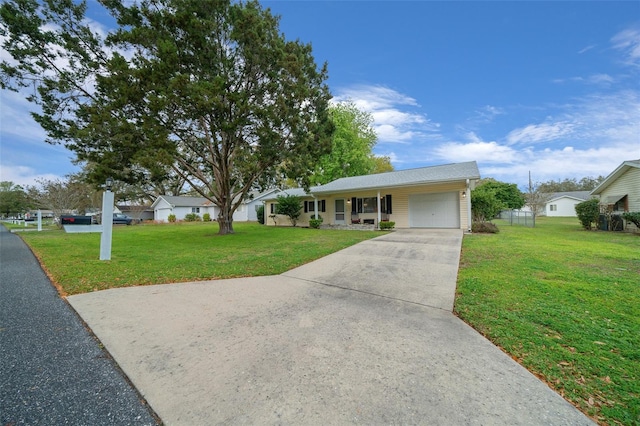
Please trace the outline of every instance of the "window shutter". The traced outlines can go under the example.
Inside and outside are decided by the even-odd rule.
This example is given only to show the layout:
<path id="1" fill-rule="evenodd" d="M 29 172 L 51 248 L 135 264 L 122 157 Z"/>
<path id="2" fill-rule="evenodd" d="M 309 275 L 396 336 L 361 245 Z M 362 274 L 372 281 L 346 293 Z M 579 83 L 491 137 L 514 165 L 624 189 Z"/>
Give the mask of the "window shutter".
<path id="1" fill-rule="evenodd" d="M 386 213 L 388 214 L 392 214 L 392 198 L 391 194 L 388 194 L 384 197 L 386 197 Z"/>
<path id="2" fill-rule="evenodd" d="M 356 214 L 357 212 L 357 201 L 356 197 L 352 197 L 351 201 L 352 209 L 352 214 Z"/>
<path id="3" fill-rule="evenodd" d="M 320 210 L 322 212 L 326 212 L 326 200 L 321 200 L 320 205 L 321 203 Z"/>
<path id="4" fill-rule="evenodd" d="M 304 211 L 306 214 L 309 210 L 308 205 L 309 202 L 308 201 L 304 201 Z"/>
<path id="5" fill-rule="evenodd" d="M 274 214 L 274 203 L 270 203 L 270 214 Z"/>

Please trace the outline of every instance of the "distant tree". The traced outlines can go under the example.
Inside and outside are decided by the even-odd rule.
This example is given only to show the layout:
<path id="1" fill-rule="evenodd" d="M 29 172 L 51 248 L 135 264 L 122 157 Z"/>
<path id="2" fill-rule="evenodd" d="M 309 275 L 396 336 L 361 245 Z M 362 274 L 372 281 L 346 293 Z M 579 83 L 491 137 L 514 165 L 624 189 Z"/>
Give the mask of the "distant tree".
<path id="1" fill-rule="evenodd" d="M 516 184 L 511 184 L 498 181 L 492 178 L 485 178 L 479 182 L 478 187 L 482 187 L 483 189 L 492 191 L 503 206 L 503 208 L 512 209 L 521 209 L 525 204 L 526 200 L 524 195 L 518 188 Z"/>
<path id="2" fill-rule="evenodd" d="M 107 176 L 131 184 L 165 181 L 169 169 L 219 208 L 219 234 L 233 233 L 233 215 L 255 184 L 279 174 L 295 179 L 300 186 L 308 187 L 310 173 L 319 157 L 330 151 L 333 126 L 328 116 L 329 89 L 325 82 L 328 77 L 326 65 L 318 68 L 312 55 L 311 45 L 287 40 L 279 28 L 279 18 L 253 0 L 245 1 L 160 0 L 133 2 L 126 0 L 99 1 L 117 21 L 117 28 L 103 40 L 85 17 L 86 2 L 52 0 L 5 0 L 0 7 L 3 46 L 8 55 L 0 64 L 0 86 L 11 91 L 33 86 L 37 89 L 28 99 L 40 105 L 42 112 L 33 115 L 47 133 L 49 143 L 62 142 L 77 155 L 77 160 L 96 164 L 91 173 L 91 182 L 103 182 Z"/>
<path id="3" fill-rule="evenodd" d="M 2 181 L 0 184 L 0 216 L 7 217 L 20 214 L 25 212 L 31 208 L 32 204 L 27 197 L 25 190 L 19 185 L 17 185 L 10 181 Z"/>
<path id="4" fill-rule="evenodd" d="M 292 195 L 283 196 L 281 195 L 277 197 L 277 204 L 276 213 L 279 214 L 288 216 L 293 226 L 295 227 L 300 216 L 302 212 L 302 204 L 301 197 Z"/>
<path id="5" fill-rule="evenodd" d="M 549 200 L 550 194 L 547 192 L 540 190 L 540 184 L 534 184 L 531 178 L 531 174 L 529 172 L 529 181 L 528 190 L 525 195 L 526 201 L 526 206 L 528 206 L 535 216 L 545 211 L 546 202 Z"/>
<path id="6" fill-rule="evenodd" d="M 605 180 L 605 176 L 600 175 L 597 178 L 587 177 L 580 179 L 579 184 L 578 190 L 581 191 L 591 191 L 594 189 Z"/>
<path id="7" fill-rule="evenodd" d="M 375 165 L 372 174 L 383 173 L 394 171 L 394 168 L 391 162 L 390 157 L 386 156 L 374 156 Z"/>
<path id="8" fill-rule="evenodd" d="M 64 179 L 35 179 L 39 186 L 30 186 L 28 189 L 29 196 L 39 208 L 48 209 L 52 210 L 55 216 L 58 217 L 63 214 L 75 211 L 79 213 L 84 213 L 90 209 L 96 209 L 100 207 L 101 202 L 96 195 L 96 192 L 91 185 L 74 180 L 72 176 Z"/>
<path id="9" fill-rule="evenodd" d="M 377 164 L 376 158 L 372 152 L 377 140 L 376 134 L 373 128 L 373 118 L 370 114 L 357 108 L 353 102 L 344 102 L 330 107 L 329 112 L 335 128 L 332 138 L 332 147 L 330 152 L 322 156 L 318 161 L 311 176 L 311 184 L 324 184 L 343 177 L 366 175 L 375 172 Z"/>
<path id="10" fill-rule="evenodd" d="M 168 168 L 161 179 L 159 175 L 153 178 L 144 171 L 140 171 L 147 176 L 138 181 L 133 183 L 116 180 L 114 186 L 117 200 L 131 204 L 141 205 L 152 204 L 160 195 L 179 196 L 185 194 L 186 180 Z M 98 180 L 96 177 L 101 175 L 94 170 L 100 165 L 87 162 L 82 163 L 82 169 L 77 175 L 77 180 L 92 184 L 96 189 L 101 190 L 104 185 L 104 180 Z"/>
<path id="11" fill-rule="evenodd" d="M 567 192 L 578 191 L 591 191 L 605 179 L 602 175 L 596 178 L 585 177 L 578 181 L 574 178 L 571 179 L 567 178 L 561 181 L 559 180 L 555 181 L 553 180 L 537 184 L 540 192 L 545 193 Z"/>

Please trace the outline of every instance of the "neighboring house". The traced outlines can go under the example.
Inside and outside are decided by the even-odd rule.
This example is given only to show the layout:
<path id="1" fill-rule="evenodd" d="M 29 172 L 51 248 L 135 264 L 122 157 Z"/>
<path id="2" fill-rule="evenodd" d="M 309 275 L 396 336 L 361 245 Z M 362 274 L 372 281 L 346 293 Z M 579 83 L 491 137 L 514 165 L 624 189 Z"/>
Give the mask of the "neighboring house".
<path id="1" fill-rule="evenodd" d="M 233 216 L 233 221 L 257 221 L 257 209 L 264 204 L 264 200 L 270 196 L 279 189 L 271 189 L 261 193 L 256 191 L 249 192 L 248 197 L 236 211 Z"/>
<path id="2" fill-rule="evenodd" d="M 573 191 L 569 192 L 560 192 L 548 194 L 548 198 L 545 204 L 545 211 L 541 214 L 551 217 L 577 217 L 575 209 L 575 205 L 588 200 L 591 198 L 590 191 Z"/>
<path id="3" fill-rule="evenodd" d="M 203 197 L 173 196 L 162 195 L 158 197 L 151 207 L 153 214 L 153 219 L 157 221 L 168 221 L 169 214 L 174 214 L 177 220 L 183 220 L 187 214 L 195 213 L 202 218 L 205 213 L 209 213 L 212 220 L 216 220 L 220 209 L 209 200 Z M 263 205 L 263 200 L 278 189 L 273 189 L 262 193 L 252 192 L 248 194 L 249 198 L 243 202 L 233 214 L 233 221 L 257 221 L 257 207 Z"/>
<path id="4" fill-rule="evenodd" d="M 624 212 L 640 212 L 640 159 L 625 161 L 619 166 L 598 185 L 590 194 L 600 196 L 600 204 L 603 210 L 606 210 L 615 214 L 620 214 Z M 631 223 L 627 223 L 625 228 L 630 229 L 637 228 Z"/>
<path id="5" fill-rule="evenodd" d="M 219 210 L 211 201 L 203 197 L 172 196 L 160 195 L 154 202 L 151 207 L 154 213 L 154 221 L 166 222 L 171 214 L 175 215 L 177 220 L 183 220 L 187 214 L 197 214 L 202 218 L 205 213 L 209 213 L 213 221 L 217 218 Z"/>
<path id="6" fill-rule="evenodd" d="M 355 223 L 372 223 L 377 227 L 380 221 L 394 221 L 396 228 L 453 228 L 467 230 L 471 230 L 471 206 L 470 193 L 480 178 L 477 163 L 469 162 L 427 167 L 370 175 L 342 178 L 321 186 L 311 187 L 309 194 L 300 188 L 276 192 L 265 198 L 265 224 L 272 226 L 291 225 L 287 217 L 275 214 L 278 195 L 297 195 L 303 198 L 303 212 L 298 222 L 300 226 L 306 226 L 316 212 L 322 217 L 325 225 L 341 225 Z"/>

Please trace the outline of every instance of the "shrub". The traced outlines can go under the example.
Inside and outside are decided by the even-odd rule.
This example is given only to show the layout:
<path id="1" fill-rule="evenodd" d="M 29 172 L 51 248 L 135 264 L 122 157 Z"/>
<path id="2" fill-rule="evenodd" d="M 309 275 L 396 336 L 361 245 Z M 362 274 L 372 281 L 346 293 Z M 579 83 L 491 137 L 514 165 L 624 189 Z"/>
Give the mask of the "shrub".
<path id="1" fill-rule="evenodd" d="M 210 213 L 204 213 L 202 219 L 205 222 L 209 222 L 211 221 L 211 217 Z"/>
<path id="2" fill-rule="evenodd" d="M 379 224 L 380 230 L 389 230 L 394 228 L 395 226 L 395 222 L 393 221 L 380 221 Z"/>
<path id="3" fill-rule="evenodd" d="M 176 221 L 176 215 L 174 214 L 170 214 L 168 217 L 168 221 L 171 223 L 175 223 Z"/>
<path id="4" fill-rule="evenodd" d="M 265 222 L 264 209 L 264 205 L 261 205 L 256 207 L 257 219 L 260 224 L 264 224 Z"/>
<path id="5" fill-rule="evenodd" d="M 480 186 L 471 192 L 472 213 L 474 221 L 483 222 L 493 220 L 504 207 L 502 203 L 497 199 L 495 192 L 487 187 L 487 188 Z"/>
<path id="6" fill-rule="evenodd" d="M 622 214 L 623 219 L 634 224 L 639 230 L 640 228 L 640 212 L 626 212 Z"/>
<path id="7" fill-rule="evenodd" d="M 499 228 L 494 224 L 490 222 L 474 222 L 472 225 L 472 232 L 475 233 L 497 233 L 499 232 Z"/>
<path id="8" fill-rule="evenodd" d="M 200 216 L 195 213 L 190 213 L 185 215 L 185 221 L 190 222 L 200 221 L 201 220 Z"/>
<path id="9" fill-rule="evenodd" d="M 276 207 L 277 211 L 276 212 L 277 214 L 284 215 L 288 216 L 291 222 L 294 227 L 297 225 L 297 221 L 301 214 L 303 205 L 300 196 L 288 195 L 286 196 L 278 196 L 277 199 L 278 203 Z"/>
<path id="10" fill-rule="evenodd" d="M 321 217 L 317 218 L 319 219 L 313 218 L 309 220 L 309 225 L 310 227 L 315 229 L 319 229 L 322 223 L 323 223 L 323 219 Z"/>
<path id="11" fill-rule="evenodd" d="M 599 206 L 599 201 L 595 198 L 576 204 L 575 209 L 577 215 L 580 222 L 584 229 L 588 230 L 592 229 L 593 225 L 598 223 L 599 215 L 600 211 Z"/>

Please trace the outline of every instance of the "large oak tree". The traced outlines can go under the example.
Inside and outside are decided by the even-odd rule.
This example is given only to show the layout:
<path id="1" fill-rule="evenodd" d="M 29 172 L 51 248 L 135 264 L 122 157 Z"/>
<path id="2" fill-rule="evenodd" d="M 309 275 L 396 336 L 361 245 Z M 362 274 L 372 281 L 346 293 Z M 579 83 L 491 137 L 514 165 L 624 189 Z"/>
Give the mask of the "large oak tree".
<path id="1" fill-rule="evenodd" d="M 99 0 L 117 21 L 117 28 L 103 40 L 85 19 L 86 5 L 72 0 L 9 0 L 0 7 L 2 33 L 7 37 L 3 47 L 13 56 L 13 61 L 2 61 L 2 88 L 18 89 L 34 83 L 38 91 L 29 98 L 43 108 L 35 117 L 47 132 L 50 142 L 62 142 L 76 153 L 78 160 L 92 163 L 92 178 L 97 182 L 110 175 L 129 183 L 138 183 L 142 180 L 161 181 L 172 171 L 220 208 L 220 234 L 233 233 L 232 216 L 254 184 L 276 175 L 289 177 L 308 188 L 310 174 L 316 160 L 330 150 L 333 126 L 328 114 L 329 91 L 325 83 L 327 76 L 326 65 L 320 68 L 315 64 L 310 45 L 287 40 L 279 30 L 279 20 L 255 1 L 241 2 L 226 0 L 149 0 L 133 3 L 122 0 Z"/>

